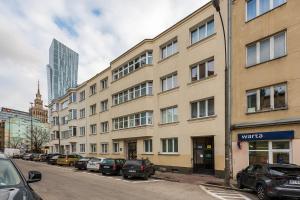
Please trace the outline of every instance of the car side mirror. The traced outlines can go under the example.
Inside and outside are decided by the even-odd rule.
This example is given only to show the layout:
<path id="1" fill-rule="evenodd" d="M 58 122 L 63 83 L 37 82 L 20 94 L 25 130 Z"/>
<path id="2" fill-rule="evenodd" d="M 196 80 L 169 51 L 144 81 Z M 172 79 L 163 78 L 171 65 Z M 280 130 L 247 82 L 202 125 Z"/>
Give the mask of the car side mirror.
<path id="1" fill-rule="evenodd" d="M 29 171 L 28 174 L 28 178 L 27 183 L 32 183 L 36 182 L 41 181 L 42 177 L 42 174 L 40 172 L 36 171 Z"/>

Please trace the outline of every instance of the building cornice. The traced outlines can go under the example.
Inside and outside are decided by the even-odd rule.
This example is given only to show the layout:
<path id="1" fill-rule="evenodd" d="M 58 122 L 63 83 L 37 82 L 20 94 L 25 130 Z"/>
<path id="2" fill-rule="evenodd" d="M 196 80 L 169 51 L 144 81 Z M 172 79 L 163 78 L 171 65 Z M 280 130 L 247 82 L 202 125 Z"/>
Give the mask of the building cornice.
<path id="1" fill-rule="evenodd" d="M 270 126 L 283 125 L 300 124 L 300 118 L 286 118 L 288 119 L 283 119 L 267 121 L 253 122 L 249 122 L 234 124 L 231 127 L 232 130 L 240 129 L 245 128 L 252 128 L 261 127 Z"/>

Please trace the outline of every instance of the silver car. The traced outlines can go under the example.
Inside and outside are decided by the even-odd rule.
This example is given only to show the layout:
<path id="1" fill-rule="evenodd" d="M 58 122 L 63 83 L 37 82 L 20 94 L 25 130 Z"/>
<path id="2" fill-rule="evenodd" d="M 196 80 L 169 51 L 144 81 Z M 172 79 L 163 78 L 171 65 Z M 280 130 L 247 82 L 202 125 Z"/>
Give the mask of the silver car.
<path id="1" fill-rule="evenodd" d="M 91 159 L 89 162 L 88 160 L 87 166 L 87 170 L 90 171 L 95 171 L 100 172 L 101 168 L 100 169 L 100 164 L 102 163 L 105 158 L 95 158 Z"/>

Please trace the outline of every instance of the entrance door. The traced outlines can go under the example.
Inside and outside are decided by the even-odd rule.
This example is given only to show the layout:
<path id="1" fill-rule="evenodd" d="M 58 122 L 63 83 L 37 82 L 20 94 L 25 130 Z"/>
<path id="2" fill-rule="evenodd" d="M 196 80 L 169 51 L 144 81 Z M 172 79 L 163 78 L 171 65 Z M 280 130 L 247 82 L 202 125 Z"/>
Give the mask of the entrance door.
<path id="1" fill-rule="evenodd" d="M 193 169 L 194 173 L 198 173 L 213 174 L 214 172 L 214 138 L 212 137 L 196 137 L 198 138 L 193 138 Z"/>
<path id="2" fill-rule="evenodd" d="M 138 158 L 137 157 L 137 142 L 135 141 L 131 142 L 128 142 L 127 144 L 128 150 L 128 154 L 127 156 L 129 160 L 134 159 Z"/>

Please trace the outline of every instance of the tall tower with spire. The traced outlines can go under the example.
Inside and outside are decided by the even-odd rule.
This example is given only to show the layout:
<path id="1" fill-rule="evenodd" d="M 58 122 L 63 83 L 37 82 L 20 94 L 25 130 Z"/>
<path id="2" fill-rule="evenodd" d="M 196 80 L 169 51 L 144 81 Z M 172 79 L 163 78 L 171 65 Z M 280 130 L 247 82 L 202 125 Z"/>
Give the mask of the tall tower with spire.
<path id="1" fill-rule="evenodd" d="M 38 80 L 38 89 L 36 94 L 36 98 L 34 100 L 34 104 L 29 110 L 33 117 L 39 119 L 41 122 L 46 123 L 47 123 L 48 119 L 48 111 L 46 108 L 45 110 L 43 104 L 42 95 L 40 93 L 40 85 Z"/>

